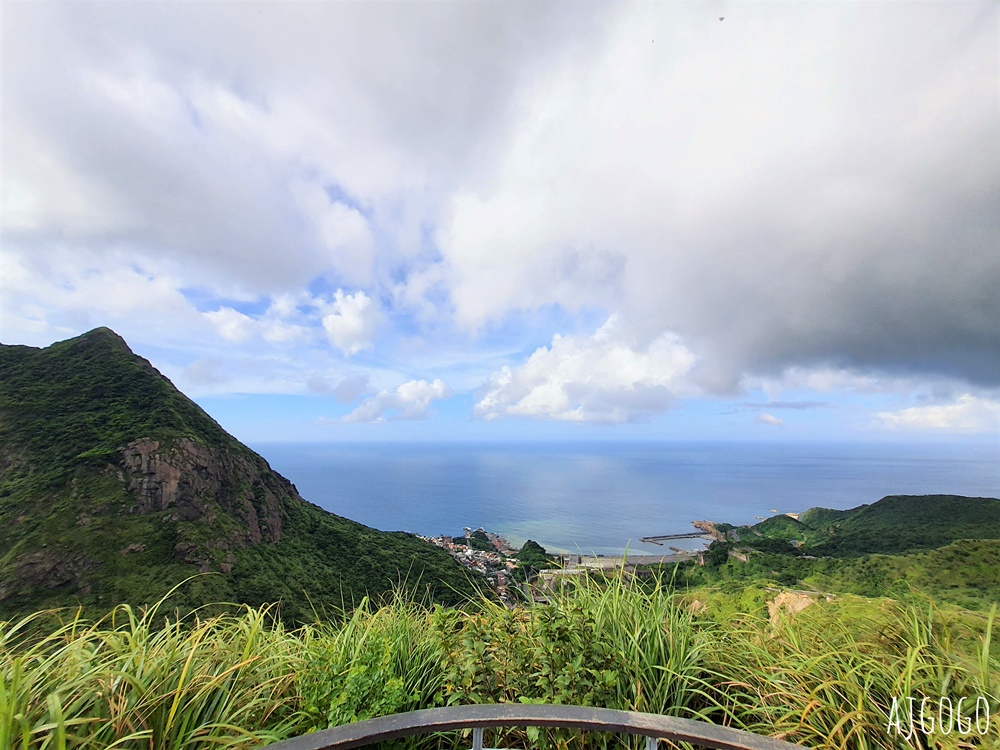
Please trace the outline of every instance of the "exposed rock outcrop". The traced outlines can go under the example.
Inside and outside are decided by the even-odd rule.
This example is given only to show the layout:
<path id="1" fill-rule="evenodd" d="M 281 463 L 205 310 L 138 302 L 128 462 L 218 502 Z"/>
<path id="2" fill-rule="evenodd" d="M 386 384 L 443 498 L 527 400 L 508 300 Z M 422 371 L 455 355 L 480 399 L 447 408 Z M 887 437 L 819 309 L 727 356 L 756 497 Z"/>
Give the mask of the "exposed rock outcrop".
<path id="1" fill-rule="evenodd" d="M 416 582 L 437 601 L 457 603 L 477 591 L 476 581 L 444 552 L 406 534 L 378 532 L 305 502 L 290 482 L 272 470 L 264 459 L 242 444 L 109 329 L 101 328 L 45 348 L 0 345 L 0 620 L 51 607 L 84 606 L 97 617 L 120 603 L 146 607 L 168 597 L 178 613 L 217 602 L 282 603 L 281 615 L 297 622 L 311 621 L 316 611 L 391 593 L 404 578 Z M 197 571 L 222 574 L 191 579 Z"/>
<path id="2" fill-rule="evenodd" d="M 836 598 L 832 595 L 819 592 L 795 591 L 785 591 L 777 594 L 773 600 L 767 602 L 771 626 L 777 625 L 782 618 L 794 615 L 802 611 L 811 605 L 821 600 L 829 602 Z"/>
<path id="3" fill-rule="evenodd" d="M 692 616 L 696 617 L 706 612 L 708 608 L 706 603 L 698 599 L 693 599 L 688 606 L 688 611 Z"/>
<path id="4" fill-rule="evenodd" d="M 120 450 L 119 479 L 136 501 L 130 510 L 137 515 L 170 510 L 172 522 L 197 521 L 225 530 L 225 536 L 214 539 L 209 550 L 194 542 L 179 541 L 176 551 L 177 560 L 198 563 L 201 568 L 213 568 L 209 561 L 217 556 L 213 553 L 265 543 L 277 543 L 282 533 L 281 497 L 297 496 L 292 485 L 248 457 L 229 450 L 216 450 L 189 439 L 180 439 L 168 442 L 144 438 L 132 442 Z"/>
<path id="5" fill-rule="evenodd" d="M 0 582 L 0 602 L 19 590 L 30 590 L 35 588 L 50 589 L 69 586 L 89 594 L 89 589 L 83 582 L 86 573 L 94 569 L 97 565 L 83 552 L 74 553 L 65 549 L 55 549 L 47 547 L 24 555 L 16 562 L 17 575 L 14 580 L 9 582 Z"/>
<path id="6" fill-rule="evenodd" d="M 708 521 L 693 521 L 692 524 L 695 528 L 708 534 L 714 541 L 727 542 L 730 538 L 726 531 L 720 530 L 716 523 Z M 734 536 L 734 541 L 738 541 L 738 536 Z"/>
<path id="7" fill-rule="evenodd" d="M 783 616 L 792 615 L 797 614 L 817 601 L 812 595 L 784 592 L 779 594 L 772 600 L 767 602 L 771 625 L 776 625 Z"/>

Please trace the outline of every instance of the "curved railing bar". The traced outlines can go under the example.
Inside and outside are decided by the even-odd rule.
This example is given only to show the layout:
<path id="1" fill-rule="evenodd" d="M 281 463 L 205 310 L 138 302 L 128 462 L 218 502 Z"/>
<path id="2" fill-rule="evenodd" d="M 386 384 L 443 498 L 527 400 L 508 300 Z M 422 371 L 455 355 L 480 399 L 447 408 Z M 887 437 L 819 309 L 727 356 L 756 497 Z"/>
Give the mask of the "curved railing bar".
<path id="1" fill-rule="evenodd" d="M 311 733 L 267 746 L 268 750 L 347 750 L 407 736 L 472 728 L 475 732 L 477 746 L 481 747 L 481 729 L 491 727 L 523 726 L 566 728 L 647 736 L 647 748 L 656 748 L 655 738 L 687 742 L 718 750 L 792 750 L 801 746 L 731 728 L 683 718 L 618 710 L 564 705 L 510 704 L 476 704 L 427 709 L 375 718 Z"/>

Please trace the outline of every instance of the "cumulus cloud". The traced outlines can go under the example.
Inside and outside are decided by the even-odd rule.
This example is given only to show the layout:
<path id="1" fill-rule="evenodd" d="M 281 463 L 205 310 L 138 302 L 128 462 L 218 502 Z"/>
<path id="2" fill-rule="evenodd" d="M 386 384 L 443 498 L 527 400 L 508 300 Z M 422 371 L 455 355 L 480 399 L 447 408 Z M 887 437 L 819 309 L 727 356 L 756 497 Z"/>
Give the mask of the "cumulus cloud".
<path id="1" fill-rule="evenodd" d="M 380 249 L 391 272 L 393 254 L 418 248 L 435 199 L 459 174 L 489 161 L 482 149 L 507 119 L 511 92 L 543 60 L 597 28 L 589 14 L 562 7 L 395 4 L 391 13 L 359 3 L 310 5 L 128 6 L 25 5 L 5 11 L 3 84 L 5 115 L 2 142 L 6 239 L 15 239 L 36 254 L 47 253 L 55 237 L 100 248 L 127 241 L 140 253 L 183 258 L 193 277 L 240 284 L 254 295 L 299 288 L 318 275 L 333 272 L 352 287 L 366 282 L 373 269 L 372 222 L 388 240 Z M 368 217 L 323 193 L 337 184 L 370 208 Z"/>
<path id="2" fill-rule="evenodd" d="M 331 344 L 349 356 L 372 346 L 372 341 L 382 317 L 377 306 L 369 296 L 361 291 L 346 296 L 342 290 L 337 290 L 329 307 L 330 311 L 322 317 L 322 323 Z"/>
<path id="3" fill-rule="evenodd" d="M 555 336 L 550 346 L 537 349 L 523 364 L 516 368 L 505 366 L 492 376 L 474 410 L 476 417 L 491 420 L 506 416 L 523 416 L 564 421 L 590 421 L 616 423 L 642 421 L 669 408 L 674 400 L 676 387 L 685 388 L 683 380 L 695 361 L 694 355 L 673 334 L 665 333 L 645 343 L 630 335 L 619 317 L 614 315 L 591 336 Z"/>
<path id="4" fill-rule="evenodd" d="M 594 306 L 623 310 L 655 330 L 675 330 L 700 356 L 698 375 L 709 388 L 732 389 L 744 373 L 777 374 L 791 366 L 944 375 L 981 383 L 1000 383 L 1000 253 L 1000 100 L 996 95 L 1000 65 L 996 6 L 812 4 L 805 6 L 750 4 L 721 24 L 700 4 L 638 4 L 608 15 L 607 34 L 596 47 L 548 68 L 518 94 L 524 115 L 510 132 L 496 174 L 455 191 L 439 233 L 459 320 L 473 328 L 503 317 L 511 309 L 536 309 L 554 303 L 573 310 Z"/>
<path id="5" fill-rule="evenodd" d="M 974 432 L 995 432 L 1000 434 L 1000 401 L 964 394 L 949 404 L 912 407 L 896 411 L 879 412 L 875 418 L 885 427 L 903 430 L 932 430 Z"/>
<path id="6" fill-rule="evenodd" d="M 215 311 L 203 313 L 223 338 L 232 341 L 245 341 L 251 334 L 251 330 L 254 324 L 254 319 L 230 307 L 223 307 Z"/>
<path id="7" fill-rule="evenodd" d="M 228 341 L 240 343 L 258 337 L 269 344 L 281 346 L 303 341 L 309 338 L 306 324 L 311 316 L 301 313 L 290 296 L 286 295 L 275 298 L 262 314 L 249 315 L 224 304 L 218 310 L 203 312 L 202 316 L 210 322 L 217 333 Z M 323 300 L 304 295 L 299 297 L 309 307 L 316 308 L 324 306 Z"/>
<path id="8" fill-rule="evenodd" d="M 950 379 L 968 393 L 1000 383 L 1000 127 L 996 3 L 744 4 L 721 24 L 704 4 L 425 3 L 369 4 L 13 3 L 4 10 L 2 78 L 3 324 L 6 340 L 42 344 L 108 323 L 135 342 L 174 346 L 179 368 L 216 350 L 290 353 L 274 383 L 299 389 L 333 357 L 354 356 L 378 341 L 387 360 L 418 340 L 466 350 L 464 370 L 385 368 L 452 384 L 497 370 L 475 410 L 482 419 L 521 413 L 550 419 L 628 421 L 659 413 L 686 387 L 731 393 L 757 381 L 834 393 L 908 392 L 915 380 Z M 530 346 L 616 310 L 631 322 L 617 349 L 586 336 L 565 336 L 523 361 Z M 616 352 L 636 373 L 605 373 L 602 356 Z M 659 356 L 684 374 L 664 376 L 648 363 Z M 508 369 L 484 359 L 501 351 Z"/>
<path id="9" fill-rule="evenodd" d="M 769 413 L 764 413 L 757 415 L 754 421 L 757 423 L 774 426 L 782 426 L 785 424 L 783 420 Z"/>
<path id="10" fill-rule="evenodd" d="M 404 383 L 393 391 L 383 390 L 374 396 L 364 400 L 359 406 L 342 419 L 346 422 L 383 422 L 389 420 L 409 420 L 425 418 L 433 401 L 447 398 L 452 395 L 451 391 L 439 378 L 431 382 L 423 380 L 415 380 Z"/>

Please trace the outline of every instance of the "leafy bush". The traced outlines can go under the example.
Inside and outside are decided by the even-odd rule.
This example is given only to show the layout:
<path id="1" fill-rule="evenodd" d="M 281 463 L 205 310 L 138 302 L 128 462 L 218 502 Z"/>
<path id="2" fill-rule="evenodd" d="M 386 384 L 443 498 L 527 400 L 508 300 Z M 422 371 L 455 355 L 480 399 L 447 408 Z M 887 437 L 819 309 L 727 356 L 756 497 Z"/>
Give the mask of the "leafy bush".
<path id="1" fill-rule="evenodd" d="M 300 632 L 305 643 L 304 656 L 305 666 L 298 682 L 305 715 L 309 717 L 312 728 L 321 728 L 440 704 L 443 675 L 444 651 L 433 629 L 427 627 L 428 614 L 426 610 L 400 596 L 387 606 L 375 610 L 367 600 L 340 624 L 326 623 L 307 627 Z"/>

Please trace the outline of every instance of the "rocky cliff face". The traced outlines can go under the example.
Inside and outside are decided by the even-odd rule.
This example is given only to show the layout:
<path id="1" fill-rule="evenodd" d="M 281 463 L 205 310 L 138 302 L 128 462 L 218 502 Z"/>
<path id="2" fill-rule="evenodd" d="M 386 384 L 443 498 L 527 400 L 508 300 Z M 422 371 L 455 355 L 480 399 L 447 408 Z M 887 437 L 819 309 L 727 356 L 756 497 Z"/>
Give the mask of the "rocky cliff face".
<path id="1" fill-rule="evenodd" d="M 78 490 L 81 480 L 86 481 L 86 472 L 69 482 L 66 493 L 78 511 L 68 523 L 82 530 L 82 539 L 94 540 L 91 530 L 108 524 L 108 517 L 122 518 L 161 514 L 156 523 L 172 527 L 173 561 L 194 566 L 199 572 L 231 572 L 237 551 L 258 544 L 275 544 L 281 539 L 283 526 L 282 506 L 285 502 L 300 500 L 293 484 L 273 472 L 260 457 L 223 447 L 211 448 L 189 438 L 166 440 L 139 438 L 119 448 L 114 461 L 97 472 L 117 479 L 126 499 L 123 504 L 95 505 Z M 26 545 L 9 559 L 9 574 L 0 578 L 0 603 L 25 591 L 67 588 L 84 597 L 91 592 L 90 579 L 108 564 L 86 544 L 76 545 L 50 534 L 43 543 Z M 146 550 L 146 543 L 133 541 L 124 528 L 114 547 L 117 557 L 132 559 Z M 9 519 L 14 528 L 44 525 L 38 509 L 26 505 Z M 51 497 L 58 506 L 59 492 Z"/>
<path id="2" fill-rule="evenodd" d="M 86 575 L 97 568 L 97 564 L 84 552 L 67 553 L 63 550 L 46 548 L 34 550 L 18 558 L 14 563 L 16 575 L 9 579 L 0 581 L 0 604 L 10 596 L 25 588 L 41 587 L 48 589 L 54 589 L 65 586 L 72 586 L 83 595 L 90 594 L 90 586 L 85 581 Z"/>
<path id="3" fill-rule="evenodd" d="M 218 554 L 257 544 L 279 542 L 282 532 L 281 497 L 298 496 L 292 485 L 245 456 L 207 447 L 189 439 L 178 439 L 170 443 L 141 437 L 120 450 L 119 479 L 136 502 L 129 511 L 138 515 L 170 510 L 172 522 L 195 521 L 225 531 L 207 546 L 180 539 L 176 551 L 177 560 L 198 564 L 201 569 L 211 569 Z M 225 573 L 227 565 L 224 561 L 220 566 Z"/>

